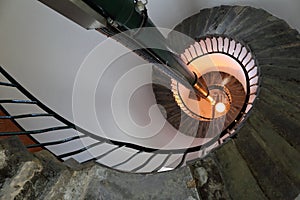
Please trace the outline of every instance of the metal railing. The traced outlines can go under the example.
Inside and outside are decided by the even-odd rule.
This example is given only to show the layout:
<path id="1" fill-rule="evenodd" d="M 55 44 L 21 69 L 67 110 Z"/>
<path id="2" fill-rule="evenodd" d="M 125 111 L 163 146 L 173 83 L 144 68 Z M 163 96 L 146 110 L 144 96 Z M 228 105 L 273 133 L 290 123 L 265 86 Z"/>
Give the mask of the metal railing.
<path id="1" fill-rule="evenodd" d="M 251 51 L 250 47 L 242 42 L 230 37 L 222 35 L 208 35 L 204 37 L 197 38 L 195 43 L 185 50 L 180 56 L 185 61 L 187 65 L 191 64 L 195 60 L 205 56 L 218 53 L 223 54 L 230 57 L 236 61 L 240 66 L 245 76 L 246 80 L 246 96 L 245 100 L 244 105 L 234 122 L 233 122 L 221 133 L 220 138 L 220 143 L 224 142 L 230 137 L 232 137 L 237 130 L 242 127 L 242 126 L 249 115 L 254 104 L 257 96 L 259 95 L 261 83 L 260 69 L 259 69 L 257 60 L 254 53 Z"/>
<path id="2" fill-rule="evenodd" d="M 255 98 L 258 94 L 260 85 L 259 70 L 257 66 L 257 62 L 253 54 L 246 45 L 243 44 L 227 37 L 213 36 L 204 38 L 199 38 L 199 42 L 192 45 L 181 57 L 188 63 L 195 59 L 192 55 L 199 57 L 217 52 L 221 49 L 223 53 L 237 60 L 242 65 L 247 78 L 247 99 L 244 106 L 235 122 L 230 125 L 220 136 L 213 138 L 204 144 L 195 146 L 177 149 L 165 149 L 151 148 L 133 143 L 114 140 L 99 136 L 77 126 L 48 107 L 40 101 L 21 85 L 0 66 L 0 73 L 6 80 L 0 82 L 0 87 L 8 88 L 20 92 L 24 98 L 20 99 L 9 98 L 0 100 L 1 109 L 5 111 L 6 116 L 0 116 L 0 120 L 12 120 L 21 130 L 17 132 L 1 132 L 0 136 L 26 135 L 32 138 L 36 143 L 27 146 L 28 149 L 32 148 L 41 147 L 48 150 L 53 153 L 56 157 L 62 161 L 86 152 L 95 147 L 108 144 L 111 147 L 102 152 L 98 152 L 97 156 L 94 155 L 86 158 L 85 162 L 87 161 L 94 160 L 107 167 L 123 171 L 143 173 L 151 173 L 160 171 L 164 166 L 174 166 L 171 168 L 178 168 L 184 165 L 189 158 L 187 158 L 190 154 L 197 153 L 197 155 L 205 155 L 207 150 L 212 146 L 218 146 L 235 133 L 245 121 L 253 105 Z M 47 127 L 33 130 L 25 128 L 17 121 L 21 119 L 28 119 L 35 120 L 41 118 L 45 118 L 51 120 L 56 120 L 60 125 L 51 127 Z M 24 106 L 31 105 L 38 107 L 43 112 L 37 113 L 22 113 L 15 115 L 10 115 L 8 111 L 4 106 L 8 104 L 16 104 Z M 62 153 L 58 153 L 53 150 L 56 145 L 64 145 L 85 139 L 91 139 L 94 141 L 87 145 L 80 146 Z M 106 165 L 101 162 L 102 159 L 111 155 L 116 152 L 123 150 L 131 153 L 113 165 Z M 53 139 L 46 141 L 40 142 L 35 137 L 41 134 L 53 134 Z M 131 169 L 122 167 L 129 164 L 135 159 L 143 154 L 143 156 L 138 165 L 132 164 Z M 63 131 L 60 135 L 59 139 L 55 139 L 54 132 Z M 229 40 L 235 46 L 232 51 L 229 46 Z M 247 49 L 247 53 L 242 53 L 243 49 Z M 238 51 L 237 50 L 241 44 L 242 48 Z M 256 73 L 250 75 L 255 69 Z M 73 135 L 66 134 L 71 131 Z M 156 159 L 155 164 L 151 163 Z"/>

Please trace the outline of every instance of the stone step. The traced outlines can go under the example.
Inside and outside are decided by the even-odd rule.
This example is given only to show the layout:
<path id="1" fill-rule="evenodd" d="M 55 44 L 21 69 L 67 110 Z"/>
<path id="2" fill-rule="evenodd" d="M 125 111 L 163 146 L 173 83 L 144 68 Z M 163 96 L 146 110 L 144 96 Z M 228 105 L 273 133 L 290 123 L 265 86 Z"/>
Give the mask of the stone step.
<path id="1" fill-rule="evenodd" d="M 207 199 L 211 200 L 220 199 L 230 199 L 230 195 L 226 189 L 224 183 L 222 176 L 222 175 L 219 170 L 218 164 L 216 163 L 215 158 L 211 155 L 209 155 L 204 158 L 200 160 L 200 159 L 196 161 L 190 161 L 188 164 L 193 175 L 198 193 L 201 199 Z"/>
<path id="2" fill-rule="evenodd" d="M 215 31 L 228 16 L 229 12 L 233 10 L 233 7 L 231 6 L 220 6 L 218 11 L 217 13 L 214 17 L 210 25 L 206 31 L 206 35 L 207 33 L 208 35 L 212 33 L 215 33 Z"/>
<path id="3" fill-rule="evenodd" d="M 254 23 L 248 20 L 248 24 L 245 24 L 245 26 L 248 26 L 249 24 L 249 27 L 242 30 L 240 31 L 242 32 L 235 32 L 235 37 L 248 42 L 254 37 L 252 36 L 263 32 L 265 33 L 265 37 L 273 28 L 273 27 L 280 26 L 284 29 L 288 29 L 289 27 L 286 22 L 273 16 L 269 13 L 263 10 L 260 9 L 256 11 L 255 15 L 260 15 L 261 19 L 262 20 L 258 20 Z M 259 40 L 263 39 L 263 37 L 261 38 L 257 38 L 258 41 Z M 252 40 L 252 41 L 256 41 L 257 40 Z"/>
<path id="4" fill-rule="evenodd" d="M 254 110 L 252 114 L 256 117 L 250 117 L 249 122 L 252 127 L 256 130 L 254 136 L 256 140 L 264 150 L 271 159 L 289 178 L 299 189 L 300 187 L 300 175 L 299 171 L 300 167 L 300 153 L 295 146 L 291 145 L 289 139 L 281 133 L 278 122 L 283 122 L 277 118 L 277 123 L 272 117 L 267 118 L 266 112 L 262 111 Z M 265 107 L 270 111 L 271 107 Z M 294 140 L 297 140 L 297 137 L 294 137 Z M 294 132 L 294 135 L 299 135 Z"/>
<path id="5" fill-rule="evenodd" d="M 65 172 L 60 178 L 56 185 L 52 189 L 50 193 L 45 197 L 52 199 L 60 199 L 71 200 L 76 199 L 80 200 L 87 199 L 101 199 L 99 191 L 102 190 L 94 184 L 95 180 L 101 181 L 103 179 L 103 175 L 105 168 L 98 166 L 93 162 L 85 163 L 87 164 L 82 165 L 73 159 L 69 159 L 64 163 L 73 171 Z M 56 191 L 59 187 L 59 192 Z"/>
<path id="6" fill-rule="evenodd" d="M 272 105 L 271 105 L 267 102 L 259 102 L 256 106 L 259 111 L 255 111 L 255 114 L 265 120 L 267 124 L 266 123 L 266 127 L 268 123 L 270 125 L 268 127 L 273 134 L 279 135 L 283 138 L 282 139 L 281 143 L 282 145 L 287 142 L 300 153 L 300 137 L 298 133 L 299 133 L 300 127 L 299 123 L 283 113 L 280 113 L 279 109 L 274 109 Z M 260 128 L 264 128 L 264 124 L 259 124 L 258 121 L 255 125 L 259 131 Z M 270 111 L 273 111 L 272 115 L 270 115 Z M 273 137 L 276 138 L 276 136 Z M 297 158 L 300 159 L 300 157 Z M 251 117 L 250 120 L 252 119 Z"/>
<path id="7" fill-rule="evenodd" d="M 236 26 L 243 23 L 243 21 L 247 19 L 248 17 L 252 15 L 252 14 L 255 10 L 254 8 L 247 6 L 245 6 L 239 13 L 238 11 L 238 15 L 235 16 L 232 20 L 228 22 L 227 26 L 226 26 L 224 31 L 221 33 L 226 35 L 233 36 L 229 34 L 231 33 L 230 32 L 235 29 Z"/>
<path id="8" fill-rule="evenodd" d="M 241 12 L 243 12 L 246 7 L 240 6 L 233 6 L 228 12 L 224 18 L 218 25 L 215 29 L 210 31 L 209 33 L 212 34 L 223 34 L 226 30 L 229 25 L 238 17 Z"/>
<path id="9" fill-rule="evenodd" d="M 214 155 L 219 168 L 218 169 L 222 175 L 224 182 L 225 188 L 227 188 L 229 194 L 232 199 L 243 199 L 246 197 L 249 199 L 267 199 L 258 184 L 255 178 L 252 174 L 250 169 L 248 167 L 246 162 L 241 155 L 237 149 L 235 145 L 235 140 L 231 140 L 219 150 L 214 152 L 213 155 Z"/>
<path id="10" fill-rule="evenodd" d="M 271 15 L 262 9 L 257 9 L 250 7 L 249 6 L 248 10 L 240 14 L 242 17 L 241 16 L 240 20 L 234 21 L 234 22 L 231 27 L 233 27 L 230 29 L 226 29 L 228 30 L 224 33 L 228 35 L 241 40 L 242 42 L 243 40 L 242 39 L 244 35 L 254 31 L 261 25 L 263 26 L 266 22 L 266 18 Z"/>
<path id="11" fill-rule="evenodd" d="M 266 89 L 265 93 L 269 95 L 274 95 L 274 100 L 280 100 L 280 99 L 284 102 L 270 102 L 273 104 L 281 104 L 283 105 L 290 104 L 292 105 L 287 105 L 288 109 L 286 110 L 284 111 L 286 112 L 288 111 L 290 116 L 293 115 L 299 122 L 300 118 L 300 117 L 299 113 L 297 116 L 297 110 L 300 106 L 299 107 L 300 102 L 298 102 L 300 95 L 300 85 L 296 82 L 298 81 L 294 81 L 288 80 L 290 81 L 283 80 L 278 78 L 276 79 L 267 76 L 263 78 L 263 84 Z M 290 111 L 289 108 L 290 108 L 292 109 Z"/>
<path id="12" fill-rule="evenodd" d="M 217 6 L 219 7 L 216 7 L 210 8 L 210 13 L 209 17 L 206 22 L 206 24 L 203 28 L 203 33 L 206 33 L 203 35 L 205 35 L 210 31 L 211 27 L 211 26 L 215 26 L 215 21 L 218 17 L 220 14 L 220 12 L 225 8 L 223 7 Z"/>
<path id="13" fill-rule="evenodd" d="M 195 200 L 200 199 L 197 192 L 193 178 L 188 167 L 181 168 L 170 172 L 161 173 L 145 175 L 139 174 L 119 173 L 115 171 L 107 169 L 99 171 L 99 167 L 96 167 L 91 170 L 98 170 L 98 173 L 100 173 L 101 179 L 94 179 L 91 183 L 87 193 L 89 198 L 95 192 L 97 188 L 102 199 L 186 199 Z"/>
<path id="14" fill-rule="evenodd" d="M 204 28 L 206 25 L 210 15 L 210 9 L 203 9 L 197 14 L 190 17 L 186 19 L 177 26 L 175 28 L 168 36 L 168 42 L 172 48 L 176 52 L 179 54 L 183 53 L 186 48 L 187 47 L 193 43 L 194 43 L 194 39 L 201 37 L 204 33 Z M 189 32 L 186 32 L 187 27 L 185 25 L 191 23 L 191 20 L 195 21 L 193 28 L 188 27 Z M 194 19 L 196 18 L 197 20 Z"/>
<path id="15" fill-rule="evenodd" d="M 238 150 L 246 162 L 253 175 L 257 181 L 260 187 L 268 199 L 294 199 L 300 192 L 294 182 L 281 168 L 267 153 L 265 149 L 266 147 L 260 145 L 256 138 L 257 132 L 253 127 L 248 125 L 242 127 L 240 131 L 241 136 L 236 141 L 236 145 Z M 257 120 L 263 121 L 263 119 L 259 118 Z M 253 115 L 250 117 L 254 118 L 257 117 Z"/>

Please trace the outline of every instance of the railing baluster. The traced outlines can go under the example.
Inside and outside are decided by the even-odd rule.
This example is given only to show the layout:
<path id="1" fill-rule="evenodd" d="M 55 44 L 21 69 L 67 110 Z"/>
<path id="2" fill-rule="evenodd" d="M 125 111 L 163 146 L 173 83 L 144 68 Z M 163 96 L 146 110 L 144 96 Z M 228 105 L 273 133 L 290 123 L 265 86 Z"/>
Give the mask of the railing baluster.
<path id="1" fill-rule="evenodd" d="M 182 156 L 181 160 L 177 166 L 174 168 L 176 169 L 180 168 L 184 163 L 184 162 L 186 158 L 187 152 L 184 152 L 183 156 Z"/>
<path id="2" fill-rule="evenodd" d="M 251 52 L 247 52 L 244 57 L 241 61 L 242 64 L 246 58 L 247 58 L 250 53 Z"/>
<path id="3" fill-rule="evenodd" d="M 168 154 L 168 155 L 159 166 L 155 168 L 152 172 L 152 173 L 156 172 L 162 168 L 163 166 L 164 168 L 164 166 L 167 162 L 171 156 L 173 154 L 172 153 Z"/>
<path id="4" fill-rule="evenodd" d="M 203 50 L 202 46 L 200 42 L 198 42 L 199 47 L 200 45 L 200 49 L 202 53 L 203 56 L 205 54 Z"/>
<path id="5" fill-rule="evenodd" d="M 118 167 L 128 162 L 138 155 L 139 153 L 140 155 L 141 151 L 139 151 L 137 152 L 124 161 L 120 163 L 113 166 L 111 167 L 114 168 Z"/>
<path id="6" fill-rule="evenodd" d="M 217 46 L 217 52 L 221 51 L 219 49 L 219 38 L 220 37 L 216 38 Z"/>
<path id="7" fill-rule="evenodd" d="M 253 57 L 251 56 L 248 62 L 244 65 L 245 67 L 246 68 L 248 64 L 249 64 L 253 61 Z"/>
<path id="8" fill-rule="evenodd" d="M 225 38 L 222 38 L 222 44 L 223 42 L 222 48 L 222 52 L 224 52 L 225 44 Z"/>
<path id="9" fill-rule="evenodd" d="M 191 57 L 192 59 L 193 57 L 193 56 L 189 48 L 187 50 Z"/>
<path id="10" fill-rule="evenodd" d="M 134 172 L 135 172 L 141 169 L 147 165 L 157 154 L 154 154 L 150 156 L 144 163 L 137 167 L 129 171 Z"/>
<path id="11" fill-rule="evenodd" d="M 195 46 L 194 45 L 190 45 L 194 48 L 195 53 L 197 57 L 201 55 L 198 54 L 198 52 Z"/>
<path id="12" fill-rule="evenodd" d="M 249 82 L 253 79 L 257 77 L 258 75 L 257 71 L 255 75 L 253 75 L 250 79 L 249 77 Z"/>
<path id="13" fill-rule="evenodd" d="M 208 47 L 206 41 L 207 40 L 203 40 L 206 50 L 207 53 L 209 53 Z"/>
<path id="14" fill-rule="evenodd" d="M 93 144 L 77 150 L 69 152 L 70 153 L 66 153 L 64 154 L 58 155 L 58 159 L 59 157 L 60 159 L 75 155 L 83 152 L 88 150 L 89 149 L 102 144 L 104 143 L 102 140 L 101 142 L 97 142 Z"/>
<path id="15" fill-rule="evenodd" d="M 213 43 L 213 41 L 211 37 L 208 37 L 210 41 L 211 45 L 211 49 L 212 51 L 210 52 L 214 52 Z"/>
<path id="16" fill-rule="evenodd" d="M 240 56 L 243 51 L 244 46 L 243 48 L 242 45 L 239 53 L 237 57 L 238 60 Z"/>
<path id="17" fill-rule="evenodd" d="M 96 157 L 95 160 L 98 160 L 106 156 L 116 150 L 120 148 L 122 148 L 118 146 L 114 148 L 101 155 Z"/>
<path id="18" fill-rule="evenodd" d="M 254 69 L 256 68 L 256 65 L 255 65 L 247 71 L 248 74 Z"/>

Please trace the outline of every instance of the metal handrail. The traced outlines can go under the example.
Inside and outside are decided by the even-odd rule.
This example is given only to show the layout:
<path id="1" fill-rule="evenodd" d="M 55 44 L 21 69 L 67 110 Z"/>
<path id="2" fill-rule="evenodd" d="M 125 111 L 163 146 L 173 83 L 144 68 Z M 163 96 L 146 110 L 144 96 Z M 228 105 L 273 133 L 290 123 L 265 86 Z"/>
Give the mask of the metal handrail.
<path id="1" fill-rule="evenodd" d="M 0 108 L 5 111 L 6 116 L 1 116 L 0 120 L 11 120 L 22 130 L 18 132 L 10 132 L 0 133 L 0 136 L 23 135 L 27 135 L 37 143 L 35 144 L 28 145 L 27 148 L 41 147 L 45 149 L 50 146 L 67 143 L 73 141 L 81 140 L 83 138 L 91 138 L 96 140 L 96 142 L 79 149 L 58 155 L 53 154 L 62 161 L 70 156 L 74 156 L 82 152 L 84 152 L 96 146 L 104 144 L 109 144 L 115 146 L 112 149 L 88 160 L 97 160 L 110 154 L 121 148 L 129 148 L 137 151 L 124 161 L 120 161 L 119 163 L 112 166 L 105 166 L 111 168 L 117 168 L 129 162 L 142 153 L 148 153 L 150 154 L 149 158 L 138 166 L 134 168 L 131 172 L 137 172 L 143 168 L 154 159 L 157 155 L 162 154 L 166 156 L 161 162 L 161 163 L 152 170 L 146 172 L 157 172 L 170 160 L 172 156 L 178 156 L 180 158 L 176 164 L 175 168 L 181 167 L 185 162 L 187 156 L 191 153 L 198 152 L 216 143 L 221 144 L 225 141 L 227 137 L 232 137 L 233 129 L 235 133 L 244 122 L 251 110 L 246 110 L 250 104 L 252 108 L 254 102 L 248 102 L 252 94 L 250 94 L 250 84 L 247 85 L 247 100 L 236 121 L 229 126 L 221 134 L 221 135 L 214 138 L 204 144 L 185 148 L 173 149 L 165 149 L 151 148 L 131 143 L 109 139 L 94 134 L 76 125 L 63 117 L 51 109 L 40 101 L 21 85 L 11 76 L 6 72 L 4 68 L 0 67 L 0 72 L 9 82 L 0 82 L 0 87 L 6 87 L 16 89 L 24 95 L 25 99 L 23 100 L 10 99 L 0 100 Z M 15 119 L 24 119 L 29 118 L 36 119 L 40 117 L 53 118 L 60 122 L 63 125 L 44 129 L 30 130 L 25 130 Z M 33 134 L 49 133 L 58 130 L 73 130 L 78 132 L 83 135 L 67 137 L 63 139 L 40 143 L 30 135 Z M 32 104 L 38 107 L 46 113 L 29 113 L 17 115 L 10 115 L 7 110 L 6 111 L 2 105 L 7 104 Z M 211 49 L 214 50 L 212 38 L 216 38 L 222 36 L 211 36 L 207 37 L 211 42 Z M 258 83 L 254 86 L 260 85 L 259 68 L 257 68 Z M 252 57 L 255 61 L 256 66 L 258 66 L 254 54 L 251 52 Z M 208 52 L 207 46 L 206 42 L 206 50 L 207 54 L 202 54 L 201 56 L 209 54 L 214 52 Z M 234 56 L 229 54 L 229 48 L 228 47 L 226 55 L 236 58 Z M 250 52 L 249 46 L 243 45 Z M 255 95 L 257 95 L 259 91 L 259 86 L 258 88 Z M 214 49 L 219 50 L 219 42 L 218 47 Z M 244 70 L 247 76 L 247 69 Z M 200 37 L 197 41 L 201 41 Z M 200 50 L 204 53 L 203 49 Z"/>
<path id="2" fill-rule="evenodd" d="M 213 54 L 218 53 L 223 54 L 230 57 L 236 61 L 241 66 L 245 76 L 246 80 L 246 98 L 244 102 L 244 106 L 242 108 L 235 121 L 231 123 L 228 127 L 224 129 L 220 136 L 220 143 L 227 139 L 228 136 L 233 137 L 235 132 L 242 126 L 248 117 L 250 113 L 255 102 L 255 98 L 259 95 L 261 83 L 260 70 L 259 66 L 255 55 L 250 48 L 250 47 L 241 41 L 235 39 L 235 38 L 224 35 L 213 34 L 211 35 L 207 35 L 202 37 L 196 38 L 197 46 L 200 46 L 200 52 L 196 52 L 197 56 L 193 57 L 190 51 L 191 48 L 196 49 L 195 43 L 185 50 L 189 52 L 184 52 L 180 55 L 183 60 L 189 65 L 194 61 L 202 57 Z M 233 53 L 229 52 L 231 48 L 230 45 L 233 40 L 234 44 Z M 240 50 L 237 56 L 235 56 L 238 43 L 240 46 Z M 253 60 L 254 62 L 253 66 L 249 69 L 245 69 Z M 256 73 L 250 77 L 249 74 L 252 70 L 256 69 Z M 250 84 L 251 80 L 256 79 L 254 78 L 258 78 L 257 82 Z M 247 51 L 241 59 L 240 57 L 244 49 Z M 208 48 L 207 39 L 211 45 L 211 52 Z M 244 65 L 243 63 L 248 56 L 250 56 L 249 60 Z M 250 96 L 252 96 L 255 95 L 254 101 L 250 101 Z M 250 92 L 253 87 L 257 87 L 255 92 Z M 219 38 L 222 42 L 222 47 L 220 52 L 220 47 Z M 217 47 L 215 49 L 213 43 L 214 45 L 213 38 L 216 42 Z M 192 59 L 188 59 L 185 54 L 189 54 Z M 225 40 L 229 41 L 227 47 L 225 45 Z M 204 46 L 200 44 L 203 42 Z M 223 136 L 227 135 L 227 137 Z"/>

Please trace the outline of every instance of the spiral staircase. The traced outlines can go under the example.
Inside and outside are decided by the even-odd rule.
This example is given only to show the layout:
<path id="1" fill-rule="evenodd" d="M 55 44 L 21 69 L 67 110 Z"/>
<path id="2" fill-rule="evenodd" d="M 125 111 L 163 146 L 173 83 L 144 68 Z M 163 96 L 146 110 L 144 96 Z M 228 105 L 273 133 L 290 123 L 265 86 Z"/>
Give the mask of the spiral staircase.
<path id="1" fill-rule="evenodd" d="M 1 82 L 1 87 L 17 88 L 28 100 L 20 101 L 6 99 L 0 101 L 1 105 L 10 104 L 32 104 L 42 109 L 44 113 L 38 114 L 11 116 L 3 116 L 0 120 L 14 120 L 18 118 L 32 118 L 45 117 L 54 118 L 60 122 L 60 126 L 35 130 L 21 130 L 17 132 L 5 132 L 0 135 L 36 135 L 59 130 L 73 129 L 81 133 L 66 137 L 62 140 L 43 142 L 27 146 L 30 148 L 41 147 L 48 149 L 58 158 L 67 160 L 98 145 L 106 144 L 110 145 L 101 155 L 91 156 L 82 162 L 97 160 L 101 164 L 91 168 L 89 162 L 87 168 L 82 169 L 70 161 L 58 164 L 54 157 L 44 159 L 42 155 L 33 157 L 22 150 L 11 153 L 10 148 L 15 146 L 11 140 L 4 141 L 0 149 L 9 165 L 1 164 L 0 198 L 5 199 L 44 199 L 46 194 L 50 199 L 130 199 L 296 199 L 300 192 L 300 138 L 298 131 L 300 127 L 299 102 L 300 92 L 299 88 L 300 42 L 299 33 L 282 20 L 261 9 L 245 6 L 221 6 L 202 10 L 178 24 L 168 36 L 169 43 L 188 65 L 206 56 L 217 54 L 224 54 L 226 58 L 236 60 L 243 75 L 243 79 L 225 70 L 218 72 L 214 70 L 199 74 L 199 78 L 204 80 L 209 87 L 227 93 L 230 106 L 225 115 L 216 118 L 191 109 L 185 104 L 186 100 L 202 101 L 192 94 L 185 94 L 178 83 L 153 69 L 154 83 L 153 88 L 156 99 L 169 123 L 187 137 L 206 138 L 208 134 L 210 141 L 197 146 L 178 149 L 165 149 L 161 150 L 94 136 L 64 119 L 36 99 L 3 70 L 1 72 L 8 82 Z M 89 137 L 95 140 L 84 147 L 60 154 L 49 147 L 63 144 Z M 126 159 L 111 163 L 104 163 L 100 160 L 114 153 L 121 153 L 120 148 L 127 153 Z M 148 175 L 124 173 L 105 168 L 108 167 L 115 168 L 122 171 L 154 173 Z M 156 173 L 163 167 L 169 165 L 178 169 L 170 172 Z M 87 174 L 92 174 L 90 179 L 81 184 L 77 183 Z M 51 174 L 47 174 L 48 163 L 61 167 L 51 169 Z M 44 177 L 48 180 L 46 186 L 38 187 Z M 121 166 L 131 162 L 135 166 L 128 169 Z M 136 163 L 136 157 L 146 154 L 140 163 Z M 203 145 L 208 145 L 204 153 L 203 149 Z M 218 148 L 211 150 L 210 146 Z M 48 154 L 43 150 L 41 154 Z M 65 170 L 66 174 L 60 172 Z"/>

